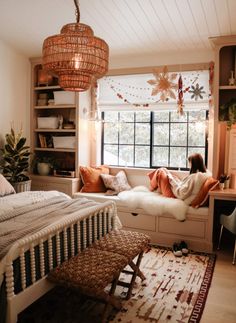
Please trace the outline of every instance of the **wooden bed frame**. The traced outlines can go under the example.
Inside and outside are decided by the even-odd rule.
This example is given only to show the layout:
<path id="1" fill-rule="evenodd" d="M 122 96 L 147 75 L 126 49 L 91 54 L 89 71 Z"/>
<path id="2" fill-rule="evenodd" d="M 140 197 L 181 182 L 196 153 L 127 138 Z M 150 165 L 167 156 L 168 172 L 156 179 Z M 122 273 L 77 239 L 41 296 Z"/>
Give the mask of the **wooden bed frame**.
<path id="1" fill-rule="evenodd" d="M 45 268 L 45 262 L 44 245 L 47 240 L 48 246 L 47 258 L 48 257 L 49 270 L 53 269 L 53 261 L 55 261 L 55 254 L 53 257 L 53 247 L 52 238 L 56 239 L 56 265 L 60 264 L 65 260 L 74 255 L 77 249 L 77 253 L 87 247 L 93 242 L 112 230 L 118 226 L 116 206 L 114 202 L 104 202 L 98 212 L 98 206 L 91 207 L 89 210 L 82 210 L 79 215 L 73 215 L 47 227 L 32 235 L 19 240 L 12 246 L 4 259 L 4 268 L 0 268 L 0 273 L 2 277 L 5 273 L 6 283 L 7 305 L 6 323 L 16 323 L 18 314 L 32 303 L 55 286 L 47 280 L 47 274 Z M 18 258 L 20 261 L 20 271 L 22 291 L 16 294 L 14 291 L 14 280 L 13 261 Z M 27 286 L 27 278 L 25 256 L 26 251 L 30 253 L 31 281 L 30 286 Z M 39 246 L 40 274 L 41 278 L 36 280 L 36 270 L 35 247 Z M 64 251 L 62 252 L 60 247 L 61 241 L 61 234 L 63 238 Z M 80 227 L 80 230 L 75 229 Z"/>

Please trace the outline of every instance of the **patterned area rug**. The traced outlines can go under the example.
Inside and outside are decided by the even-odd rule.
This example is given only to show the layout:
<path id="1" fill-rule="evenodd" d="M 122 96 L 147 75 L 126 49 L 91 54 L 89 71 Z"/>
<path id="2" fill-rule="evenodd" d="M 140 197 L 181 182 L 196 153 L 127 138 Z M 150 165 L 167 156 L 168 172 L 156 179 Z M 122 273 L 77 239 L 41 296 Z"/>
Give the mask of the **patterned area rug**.
<path id="1" fill-rule="evenodd" d="M 170 249 L 151 248 L 144 256 L 141 264 L 141 268 L 147 279 L 142 282 L 138 277 L 131 297 L 129 301 L 123 300 L 123 309 L 119 312 L 112 311 L 107 321 L 115 323 L 119 322 L 134 323 L 143 322 L 162 323 L 170 322 L 183 323 L 188 322 L 195 323 L 199 322 L 204 308 L 214 269 L 215 259 L 215 255 L 190 253 L 187 257 L 176 258 Z M 100 316 L 104 305 L 88 299 L 74 292 L 69 291 L 62 288 L 55 288 L 20 314 L 18 323 L 44 323 L 48 322 L 55 323 L 100 323 Z M 116 294 L 123 299 L 126 293 L 124 288 L 118 286 Z M 126 280 L 128 276 L 123 274 L 122 279 Z"/>

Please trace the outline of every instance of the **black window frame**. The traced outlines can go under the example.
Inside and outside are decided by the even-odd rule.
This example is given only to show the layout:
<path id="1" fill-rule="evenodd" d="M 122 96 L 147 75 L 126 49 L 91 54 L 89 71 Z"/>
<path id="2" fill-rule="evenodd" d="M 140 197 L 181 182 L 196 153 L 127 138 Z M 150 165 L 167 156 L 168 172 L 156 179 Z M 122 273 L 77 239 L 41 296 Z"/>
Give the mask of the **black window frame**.
<path id="1" fill-rule="evenodd" d="M 135 112 L 139 111 L 134 111 L 134 121 L 132 122 L 128 121 L 127 123 L 134 123 L 134 144 L 119 144 L 119 131 L 118 134 L 118 143 L 107 143 L 107 145 L 110 145 L 118 146 L 118 157 L 119 155 L 119 150 L 122 145 L 128 146 L 130 145 L 134 147 L 133 160 L 133 166 L 124 166 L 131 168 L 150 168 L 157 169 L 155 168 L 165 167 L 171 170 L 189 170 L 189 167 L 174 167 L 158 165 L 153 165 L 153 148 L 157 146 L 161 146 L 168 147 L 169 151 L 168 152 L 168 165 L 170 162 L 170 149 L 173 147 L 183 147 L 186 151 L 186 160 L 188 155 L 188 149 L 197 147 L 198 148 L 205 148 L 205 158 L 204 162 L 207 167 L 208 151 L 208 129 L 206 129 L 205 134 L 205 146 L 192 146 L 188 145 L 188 136 L 189 124 L 194 123 L 194 121 L 189 121 L 189 111 L 185 112 L 187 115 L 187 121 L 171 121 L 171 113 L 172 111 L 168 111 L 169 115 L 169 121 L 167 122 L 162 121 L 160 122 L 154 120 L 154 115 L 155 111 L 150 111 L 150 122 L 136 122 L 136 116 Z M 171 123 L 182 123 L 187 124 L 187 142 L 185 146 L 178 146 L 170 145 Z M 169 124 L 169 145 L 154 145 L 154 125 L 158 123 L 165 123 Z M 136 123 L 149 123 L 150 127 L 150 144 L 135 144 L 135 128 Z M 135 166 L 135 146 L 146 146 L 150 147 L 150 151 L 149 166 Z M 104 112 L 102 112 L 101 115 L 103 121 L 102 124 L 101 150 L 101 159 L 102 165 L 104 162 L 104 145 L 106 145 L 104 142 L 104 125 L 107 121 L 104 121 Z M 205 110 L 206 114 L 205 120 L 207 123 L 209 115 L 209 111 Z M 119 111 L 115 110 L 113 112 L 118 112 L 118 120 L 120 120 L 120 113 L 124 112 L 126 111 Z M 111 166 L 116 167 L 125 167 L 122 165 L 116 165 L 112 164 Z"/>

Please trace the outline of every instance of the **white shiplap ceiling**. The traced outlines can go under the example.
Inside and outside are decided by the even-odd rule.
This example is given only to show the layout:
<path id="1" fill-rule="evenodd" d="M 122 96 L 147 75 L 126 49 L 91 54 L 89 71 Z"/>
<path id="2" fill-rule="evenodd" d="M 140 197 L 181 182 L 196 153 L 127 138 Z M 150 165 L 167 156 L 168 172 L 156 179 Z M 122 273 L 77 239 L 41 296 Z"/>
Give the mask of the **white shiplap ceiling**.
<path id="1" fill-rule="evenodd" d="M 96 36 L 104 39 L 109 44 L 111 57 L 143 55 L 151 55 L 170 51 L 207 50 L 211 48 L 208 38 L 210 37 L 236 34 L 236 0 L 80 0 L 81 22 L 90 25 L 93 29 Z M 9 44 L 28 57 L 40 57 L 43 40 L 48 36 L 59 33 L 62 26 L 71 22 L 75 22 L 75 8 L 73 0 L 0 0 L 0 39 Z"/>

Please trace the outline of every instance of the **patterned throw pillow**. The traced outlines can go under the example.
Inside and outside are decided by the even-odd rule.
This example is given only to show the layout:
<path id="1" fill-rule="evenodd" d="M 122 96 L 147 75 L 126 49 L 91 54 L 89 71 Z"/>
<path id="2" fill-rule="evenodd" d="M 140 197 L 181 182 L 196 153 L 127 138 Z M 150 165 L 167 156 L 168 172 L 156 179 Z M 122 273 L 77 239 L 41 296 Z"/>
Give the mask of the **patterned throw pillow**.
<path id="1" fill-rule="evenodd" d="M 105 192 L 106 188 L 100 176 L 102 174 L 109 174 L 109 167 L 105 165 L 100 165 L 102 166 L 94 167 L 85 167 L 81 166 L 79 167 L 82 180 L 83 184 L 84 184 L 80 192 L 94 193 Z"/>
<path id="2" fill-rule="evenodd" d="M 199 192 L 192 202 L 191 202 L 190 206 L 197 208 L 201 206 L 205 206 L 207 203 L 207 202 L 209 195 L 209 191 L 215 189 L 218 184 L 218 180 L 215 179 L 211 177 L 208 177 L 201 187 Z"/>
<path id="3" fill-rule="evenodd" d="M 13 187 L 6 179 L 1 173 L 0 176 L 0 195 L 1 197 L 7 195 L 11 194 L 15 194 L 16 193 L 14 188 Z"/>
<path id="4" fill-rule="evenodd" d="M 119 171 L 115 176 L 111 175 L 101 174 L 101 177 L 103 181 L 105 186 L 107 189 L 112 191 L 113 192 L 108 191 L 109 195 L 114 195 L 116 192 L 117 194 L 120 192 L 131 189 L 131 187 L 128 182 L 126 175 L 126 173 L 122 170 L 123 171 Z"/>

